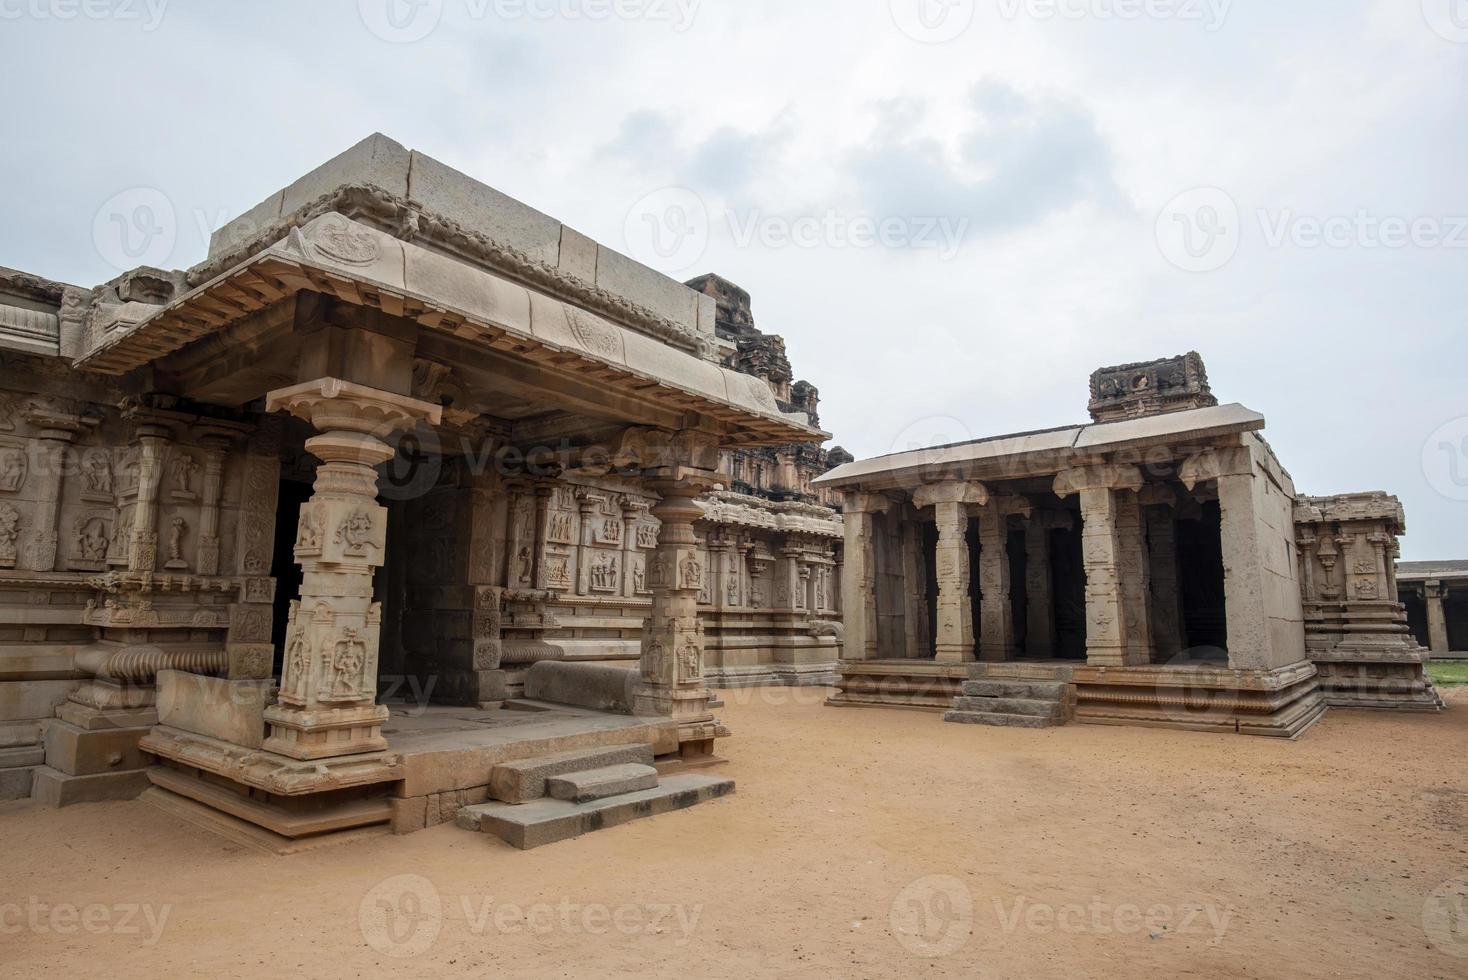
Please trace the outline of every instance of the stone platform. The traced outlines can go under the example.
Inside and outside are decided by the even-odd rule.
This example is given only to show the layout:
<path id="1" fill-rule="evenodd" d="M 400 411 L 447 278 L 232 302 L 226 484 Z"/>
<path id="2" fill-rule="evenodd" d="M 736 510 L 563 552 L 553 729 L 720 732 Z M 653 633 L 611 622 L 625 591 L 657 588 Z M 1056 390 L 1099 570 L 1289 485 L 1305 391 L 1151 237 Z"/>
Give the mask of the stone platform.
<path id="1" fill-rule="evenodd" d="M 148 771 L 153 787 L 266 831 L 282 844 L 305 837 L 382 825 L 404 834 L 454 820 L 460 807 L 489 801 L 491 772 L 503 764 L 563 753 L 625 748 L 646 759 L 678 750 L 676 722 L 626 716 L 543 702 L 521 701 L 512 707 L 488 710 L 434 706 L 424 709 L 393 706 L 383 729 L 388 751 L 312 762 L 236 746 L 202 735 L 159 725 L 143 740 L 142 748 L 160 761 Z"/>
<path id="2" fill-rule="evenodd" d="M 827 700 L 827 705 L 840 707 L 855 706 L 901 707 L 940 711 L 948 711 L 973 665 L 964 663 L 939 663 L 932 660 L 841 661 L 836 693 Z"/>

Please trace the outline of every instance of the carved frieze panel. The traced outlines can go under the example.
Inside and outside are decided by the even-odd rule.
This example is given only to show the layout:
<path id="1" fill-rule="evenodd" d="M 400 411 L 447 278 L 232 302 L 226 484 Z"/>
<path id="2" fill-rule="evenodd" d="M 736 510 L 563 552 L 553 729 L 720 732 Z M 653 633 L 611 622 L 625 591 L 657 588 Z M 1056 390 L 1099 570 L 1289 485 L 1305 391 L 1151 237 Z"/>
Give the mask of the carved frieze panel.
<path id="1" fill-rule="evenodd" d="M 88 447 L 81 452 L 79 466 L 82 486 L 81 491 L 82 499 L 91 502 L 111 504 L 114 500 L 113 485 L 112 458 L 109 450 L 99 447 Z"/>
<path id="2" fill-rule="evenodd" d="M 589 568 L 590 586 L 591 591 L 602 593 L 617 593 L 621 586 L 621 570 L 619 557 L 612 553 L 603 551 L 596 554 Z"/>
<path id="3" fill-rule="evenodd" d="M 15 568 L 18 556 L 18 542 L 21 528 L 22 516 L 16 508 L 7 503 L 0 503 L 0 568 Z"/>
<path id="4" fill-rule="evenodd" d="M 112 528 L 108 515 L 94 513 L 81 516 L 74 521 L 72 528 L 74 554 L 69 563 L 71 569 L 89 571 L 104 571 L 107 567 L 107 558 L 112 545 Z"/>
<path id="5" fill-rule="evenodd" d="M 24 443 L 8 440 L 0 442 L 0 493 L 19 493 L 25 486 L 29 472 L 29 460 Z"/>

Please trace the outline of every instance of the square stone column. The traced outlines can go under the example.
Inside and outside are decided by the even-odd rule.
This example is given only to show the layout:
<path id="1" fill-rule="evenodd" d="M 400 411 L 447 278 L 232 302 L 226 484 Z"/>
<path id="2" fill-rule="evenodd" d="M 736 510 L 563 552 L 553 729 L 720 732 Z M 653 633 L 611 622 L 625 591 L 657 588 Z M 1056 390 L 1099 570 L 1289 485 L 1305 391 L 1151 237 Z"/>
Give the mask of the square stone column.
<path id="1" fill-rule="evenodd" d="M 902 529 L 903 569 L 906 594 L 905 618 L 906 636 L 906 656 L 910 659 L 927 659 L 933 657 L 931 624 L 928 617 L 926 571 L 923 550 L 923 525 L 911 514 L 907 514 Z"/>
<path id="2" fill-rule="evenodd" d="M 316 759 L 381 751 L 388 746 L 380 730 L 389 710 L 375 703 L 381 606 L 373 600 L 373 575 L 385 559 L 387 509 L 377 504 L 377 466 L 393 457 L 394 449 L 382 440 L 423 420 L 437 425 L 443 412 L 439 406 L 358 384 L 327 377 L 273 392 L 267 398 L 268 411 L 287 411 L 312 423 L 320 433 L 306 441 L 306 450 L 321 459 L 312 496 L 301 508 L 294 553 L 304 575 L 299 599 L 292 601 L 278 702 L 264 711 L 270 730 L 264 749 L 298 759 Z"/>
<path id="3" fill-rule="evenodd" d="M 1445 656 L 1451 652 L 1444 602 L 1447 590 L 1440 581 L 1428 581 L 1425 586 L 1425 590 L 1430 650 L 1434 656 Z"/>
<path id="4" fill-rule="evenodd" d="M 989 502 L 988 490 L 977 483 L 949 482 L 923 487 L 913 494 L 914 505 L 921 509 L 933 507 L 939 535 L 936 558 L 936 574 L 939 591 L 937 600 L 935 658 L 938 662 L 956 663 L 975 661 L 975 640 L 972 613 L 969 549 L 967 535 L 970 506 L 983 506 Z"/>
<path id="5" fill-rule="evenodd" d="M 1140 471 L 1134 466 L 1099 464 L 1070 469 L 1057 475 L 1053 491 L 1063 499 L 1079 493 L 1081 503 L 1083 564 L 1086 576 L 1087 640 L 1087 663 L 1096 666 L 1125 666 L 1146 664 L 1146 659 L 1137 659 L 1128 635 L 1127 606 L 1123 592 L 1122 545 L 1118 532 L 1118 490 L 1140 491 L 1143 481 Z"/>
<path id="6" fill-rule="evenodd" d="M 1015 621 L 1013 607 L 1013 580 L 1008 548 L 1010 514 L 1028 518 L 1031 513 L 1030 505 L 1023 498 L 1010 495 L 996 495 L 980 510 L 980 614 L 979 659 L 986 662 L 1006 662 L 1015 658 L 1017 651 Z"/>
<path id="7" fill-rule="evenodd" d="M 1153 659 L 1150 613 L 1151 589 L 1149 564 L 1138 493 L 1128 490 L 1116 492 L 1116 525 L 1122 594 L 1126 609 L 1128 663 L 1150 664 Z"/>
<path id="8" fill-rule="evenodd" d="M 844 542 L 841 590 L 844 630 L 843 659 L 854 661 L 872 660 L 878 657 L 878 642 L 875 552 L 872 515 L 891 509 L 892 501 L 884 496 L 847 491 L 844 496 L 843 509 Z"/>

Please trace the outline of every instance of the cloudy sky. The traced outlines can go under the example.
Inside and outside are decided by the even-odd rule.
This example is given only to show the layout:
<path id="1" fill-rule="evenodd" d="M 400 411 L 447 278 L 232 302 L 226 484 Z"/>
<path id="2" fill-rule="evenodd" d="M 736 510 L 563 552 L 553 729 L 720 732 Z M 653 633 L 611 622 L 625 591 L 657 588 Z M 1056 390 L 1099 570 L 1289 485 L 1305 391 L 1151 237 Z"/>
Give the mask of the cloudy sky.
<path id="1" fill-rule="evenodd" d="M 1088 372 L 1097 366 L 1200 350 L 1219 396 L 1265 413 L 1269 437 L 1304 493 L 1389 488 L 1409 507 L 1408 559 L 1468 557 L 1468 0 L 494 0 L 0 0 L 0 54 L 18 85 L 7 107 L 0 167 L 0 263 L 87 286 L 115 275 L 116 249 L 97 244 L 109 201 L 161 194 L 177 228 L 165 264 L 184 267 L 203 258 L 208 231 L 372 131 L 383 131 L 682 279 L 714 270 L 751 290 L 760 328 L 785 335 L 797 372 L 822 388 L 824 425 L 857 456 L 1084 420 Z"/>

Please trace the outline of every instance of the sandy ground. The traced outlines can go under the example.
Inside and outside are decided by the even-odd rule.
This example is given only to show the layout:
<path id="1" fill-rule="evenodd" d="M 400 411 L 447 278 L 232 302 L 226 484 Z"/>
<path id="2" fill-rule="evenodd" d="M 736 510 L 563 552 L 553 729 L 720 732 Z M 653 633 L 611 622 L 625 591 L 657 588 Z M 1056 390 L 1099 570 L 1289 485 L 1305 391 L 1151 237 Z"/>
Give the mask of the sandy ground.
<path id="1" fill-rule="evenodd" d="M 146 977 L 365 976 L 752 976 L 759 975 L 1048 977 L 1468 977 L 1468 920 L 1439 938 L 1459 959 L 1432 945 L 1423 923 L 1452 926 L 1429 896 L 1445 882 L 1468 875 L 1468 694 L 1454 694 L 1455 710 L 1434 718 L 1333 711 L 1299 742 L 1082 726 L 1039 732 L 945 725 L 930 713 L 823 708 L 817 691 L 728 692 L 722 716 L 738 735 L 721 745 L 740 790 L 734 797 L 527 853 L 449 826 L 408 837 L 381 837 L 286 858 L 267 856 L 215 838 L 141 802 L 38 811 L 26 803 L 0 805 L 0 975 Z"/>

